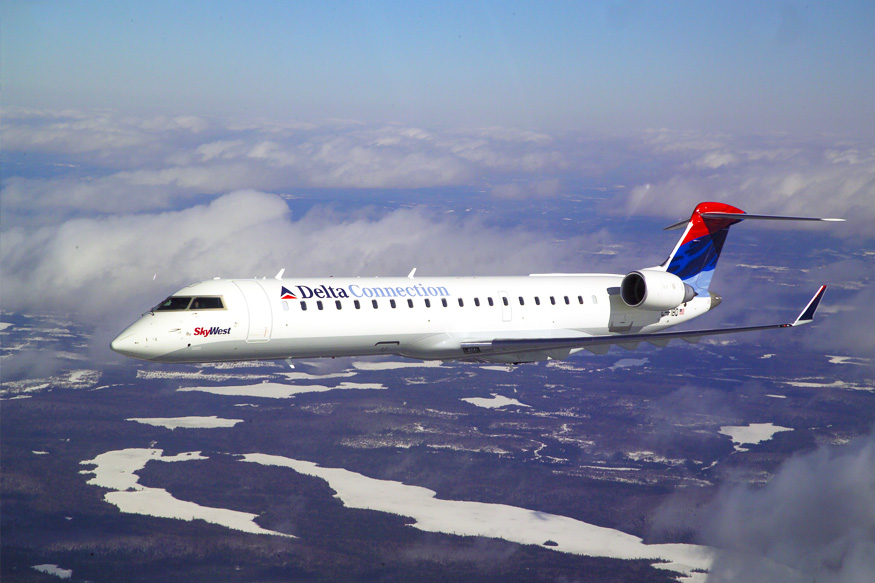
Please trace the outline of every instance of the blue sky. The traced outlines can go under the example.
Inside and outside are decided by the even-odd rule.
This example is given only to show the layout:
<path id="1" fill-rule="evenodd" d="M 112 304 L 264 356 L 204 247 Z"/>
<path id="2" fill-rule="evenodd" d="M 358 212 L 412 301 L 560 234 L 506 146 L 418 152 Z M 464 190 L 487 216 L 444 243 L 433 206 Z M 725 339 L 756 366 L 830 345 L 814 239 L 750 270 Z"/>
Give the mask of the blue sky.
<path id="1" fill-rule="evenodd" d="M 322 120 L 336 118 L 447 127 L 494 124 L 544 130 L 634 131 L 649 128 L 751 132 L 846 133 L 869 136 L 875 131 L 875 66 L 875 4 L 868 2 L 416 2 L 83 2 L 67 3 L 6 0 L 2 7 L 2 76 L 4 105 L 64 108 L 110 108 L 135 112 Z"/>

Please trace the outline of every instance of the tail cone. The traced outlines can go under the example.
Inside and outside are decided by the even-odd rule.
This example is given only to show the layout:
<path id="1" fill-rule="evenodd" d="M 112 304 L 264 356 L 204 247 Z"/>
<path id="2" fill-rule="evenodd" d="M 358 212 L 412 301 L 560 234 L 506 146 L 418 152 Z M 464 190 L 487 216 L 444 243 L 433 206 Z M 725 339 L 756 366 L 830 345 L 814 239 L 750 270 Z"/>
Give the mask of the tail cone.
<path id="1" fill-rule="evenodd" d="M 711 304 L 710 309 L 714 309 L 722 303 L 722 297 L 719 295 L 713 292 L 708 292 L 710 296 L 711 300 Z"/>

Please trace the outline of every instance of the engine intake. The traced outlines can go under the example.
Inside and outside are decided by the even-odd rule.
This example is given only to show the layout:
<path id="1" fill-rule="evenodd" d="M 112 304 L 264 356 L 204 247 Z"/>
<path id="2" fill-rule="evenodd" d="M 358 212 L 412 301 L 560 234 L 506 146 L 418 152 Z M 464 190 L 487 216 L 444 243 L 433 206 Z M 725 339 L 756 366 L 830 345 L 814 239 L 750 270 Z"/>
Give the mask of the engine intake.
<path id="1" fill-rule="evenodd" d="M 664 271 L 652 269 L 645 269 L 638 271 L 633 271 L 625 276 L 621 284 L 621 297 L 626 305 L 649 310 L 660 311 L 673 309 L 692 299 L 697 295 L 694 289 L 675 275 Z"/>

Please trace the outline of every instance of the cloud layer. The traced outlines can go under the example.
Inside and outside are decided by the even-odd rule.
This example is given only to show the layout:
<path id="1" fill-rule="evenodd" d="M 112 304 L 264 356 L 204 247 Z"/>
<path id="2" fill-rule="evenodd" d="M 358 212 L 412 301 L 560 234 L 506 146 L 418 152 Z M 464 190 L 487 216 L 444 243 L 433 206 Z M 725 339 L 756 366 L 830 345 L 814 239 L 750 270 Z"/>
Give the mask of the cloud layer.
<path id="1" fill-rule="evenodd" d="M 859 583 L 870 581 L 875 567 L 875 436 L 870 435 L 839 447 L 823 447 L 814 452 L 795 456 L 783 465 L 767 485 L 759 490 L 741 484 L 724 488 L 707 510 L 708 517 L 703 536 L 706 542 L 722 548 L 765 557 L 771 564 L 740 560 L 728 554 L 718 559 L 712 567 L 708 582 L 743 581 L 754 583 L 798 583 L 810 581 L 829 583 Z"/>
<path id="2" fill-rule="evenodd" d="M 184 206 L 187 198 L 250 189 L 280 193 L 301 189 L 421 189 L 458 186 L 489 192 L 500 198 L 531 199 L 556 196 L 580 184 L 617 190 L 619 199 L 608 202 L 605 211 L 673 218 L 682 216 L 701 200 L 720 200 L 752 212 L 841 216 L 851 220 L 835 233 L 871 241 L 875 235 L 875 143 L 823 137 L 806 139 L 780 135 L 742 137 L 708 133 L 655 130 L 624 136 L 552 135 L 508 128 L 474 128 L 439 131 L 393 124 L 374 126 L 340 120 L 313 123 L 291 122 L 228 122 L 191 116 L 130 117 L 113 112 L 48 111 L 15 109 L 4 111 L 4 153 L 7 158 L 2 187 L 4 215 L 8 221 L 33 220 L 33 210 L 39 208 L 43 221 L 77 215 L 135 212 Z"/>
<path id="3" fill-rule="evenodd" d="M 195 117 L 137 119 L 105 113 L 56 112 L 52 113 L 15 109 L 4 116 L 4 150 L 15 157 L 3 181 L 3 210 L 7 220 L 25 220 L 34 208 L 54 209 L 43 217 L 130 212 L 169 208 L 183 203 L 188 196 L 221 194 L 246 188 L 280 193 L 302 188 L 415 189 L 475 184 L 488 190 L 495 181 L 499 188 L 520 176 L 546 175 L 554 178 L 538 180 L 531 191 L 540 196 L 557 194 L 561 185 L 555 177 L 570 165 L 563 147 L 552 137 L 532 132 L 494 128 L 438 132 L 391 124 L 371 127 L 352 122 L 334 121 L 318 125 L 298 123 L 271 123 L 223 124 Z"/>
<path id="4" fill-rule="evenodd" d="M 847 218 L 847 225 L 833 225 L 836 236 L 857 238 L 870 241 L 875 237 L 875 147 L 871 142 L 857 142 L 838 139 L 794 139 L 788 136 L 763 136 L 751 138 L 662 130 L 645 133 L 643 143 L 646 155 L 660 160 L 664 168 L 654 179 L 631 188 L 624 201 L 627 213 L 663 216 L 672 211 L 681 217 L 703 199 L 725 202 L 754 213 Z"/>
<path id="5" fill-rule="evenodd" d="M 414 266 L 427 275 L 504 274 L 523 273 L 568 265 L 572 252 L 525 230 L 507 230 L 488 227 L 477 219 L 438 218 L 418 209 L 399 209 L 377 217 L 359 213 L 339 214 L 319 208 L 294 221 L 284 200 L 276 195 L 254 191 L 237 191 L 203 204 L 176 211 L 71 219 L 59 225 L 35 229 L 13 228 L 2 232 L 0 243 L 4 273 L 2 284 L 4 309 L 73 312 L 84 318 L 99 318 L 101 314 L 142 311 L 185 284 L 217 276 L 228 277 L 271 276 L 284 267 L 289 274 L 322 275 L 405 275 Z"/>

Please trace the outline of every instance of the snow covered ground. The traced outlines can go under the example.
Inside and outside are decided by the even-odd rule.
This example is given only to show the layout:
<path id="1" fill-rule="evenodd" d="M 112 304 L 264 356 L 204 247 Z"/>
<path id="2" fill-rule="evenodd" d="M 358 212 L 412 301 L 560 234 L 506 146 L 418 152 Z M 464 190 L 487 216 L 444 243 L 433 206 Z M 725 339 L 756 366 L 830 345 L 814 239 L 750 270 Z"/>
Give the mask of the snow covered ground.
<path id="1" fill-rule="evenodd" d="M 91 460 L 80 462 L 84 465 L 93 464 L 97 467 L 93 470 L 83 470 L 82 474 L 95 474 L 88 484 L 110 489 L 103 498 L 123 512 L 165 518 L 185 520 L 202 520 L 237 530 L 257 534 L 267 534 L 288 537 L 293 535 L 262 529 L 253 520 L 259 515 L 233 510 L 201 506 L 195 503 L 177 499 L 164 489 L 141 486 L 136 472 L 144 468 L 149 461 L 173 462 L 209 459 L 196 452 L 187 452 L 172 456 L 163 456 L 163 449 L 151 449 L 131 448 L 107 452 Z"/>
<path id="2" fill-rule="evenodd" d="M 645 365 L 650 360 L 647 358 L 642 358 L 638 359 L 630 358 L 625 358 L 619 360 L 609 367 L 608 366 L 609 370 L 615 370 L 625 368 Z"/>
<path id="3" fill-rule="evenodd" d="M 770 440 L 776 433 L 784 431 L 792 431 L 792 428 L 777 426 L 771 423 L 756 423 L 743 426 L 721 426 L 719 433 L 729 436 L 733 441 L 736 451 L 743 452 L 749 450 L 743 445 L 753 445 L 765 441 Z"/>
<path id="4" fill-rule="evenodd" d="M 178 428 L 228 428 L 244 421 L 240 419 L 225 419 L 214 416 L 201 417 L 195 416 L 189 416 L 187 417 L 165 418 L 129 418 L 125 420 L 149 425 L 165 427 L 172 430 Z"/>
<path id="5" fill-rule="evenodd" d="M 72 570 L 62 568 L 54 564 L 42 564 L 40 565 L 35 565 L 31 568 L 39 572 L 55 576 L 61 579 L 71 579 L 72 575 Z"/>
<path id="6" fill-rule="evenodd" d="M 413 368 L 420 368 L 425 367 L 429 368 L 440 367 L 443 363 L 440 361 L 426 361 L 416 362 L 354 362 L 353 365 L 356 369 L 366 371 L 380 371 Z"/>
<path id="7" fill-rule="evenodd" d="M 786 381 L 780 381 L 783 383 L 794 387 L 805 388 L 830 388 L 854 390 L 870 391 L 875 392 L 875 385 L 853 383 L 839 380 L 828 382 L 824 378 L 823 382 L 817 382 L 808 380 Z"/>
<path id="8" fill-rule="evenodd" d="M 644 544 L 640 538 L 613 529 L 596 526 L 568 517 L 500 504 L 437 499 L 433 490 L 392 481 L 378 480 L 340 468 L 323 468 L 314 463 L 280 456 L 252 453 L 243 456 L 243 461 L 274 466 L 287 467 L 297 472 L 326 480 L 344 505 L 351 508 L 376 510 L 413 518 L 416 522 L 412 526 L 424 531 L 446 533 L 464 536 L 481 536 L 502 539 L 523 544 L 543 545 L 548 541 L 555 542 L 547 548 L 576 554 L 624 559 L 653 559 L 665 561 L 654 566 L 681 572 L 695 579 L 704 580 L 704 574 L 692 570 L 709 569 L 715 550 L 704 546 L 685 544 Z"/>
<path id="9" fill-rule="evenodd" d="M 704 581 L 704 571 L 711 565 L 716 550 L 704 546 L 685 544 L 646 544 L 638 537 L 613 529 L 597 526 L 567 517 L 501 504 L 437 499 L 434 491 L 426 488 L 372 478 L 340 468 L 323 468 L 312 462 L 265 454 L 251 453 L 242 455 L 241 461 L 271 466 L 285 467 L 302 474 L 317 477 L 326 481 L 346 507 L 380 511 L 411 517 L 416 521 L 412 526 L 424 531 L 502 539 L 523 544 L 543 545 L 550 540 L 549 549 L 576 554 L 624 559 L 652 559 L 660 562 L 654 566 L 684 573 L 689 580 Z M 110 489 L 104 498 L 123 512 L 179 520 L 201 520 L 244 532 L 288 537 L 292 535 L 262 528 L 254 522 L 258 515 L 229 509 L 209 507 L 178 499 L 164 489 L 140 486 L 138 472 L 150 462 L 173 462 L 207 460 L 200 452 L 187 452 L 165 457 L 161 449 L 130 448 L 106 452 L 81 464 L 95 466 L 94 470 L 82 470 L 82 474 L 93 475 L 88 484 Z"/>
<path id="10" fill-rule="evenodd" d="M 181 392 L 200 391 L 219 395 L 252 397 L 273 398 L 277 399 L 290 398 L 297 394 L 329 391 L 334 390 L 367 389 L 374 390 L 387 388 L 379 383 L 362 383 L 342 382 L 337 386 L 314 385 L 291 385 L 269 382 L 257 383 L 259 384 L 230 386 L 206 386 L 182 387 L 177 390 Z"/>
<path id="11" fill-rule="evenodd" d="M 872 359 L 849 356 L 842 356 L 826 355 L 830 364 L 849 364 L 861 366 L 867 366 L 872 364 Z"/>
<path id="12" fill-rule="evenodd" d="M 461 400 L 479 407 L 494 409 L 510 406 L 531 407 L 531 406 L 514 399 L 502 396 L 492 392 L 492 398 L 478 398 L 480 397 L 462 398 Z"/>

